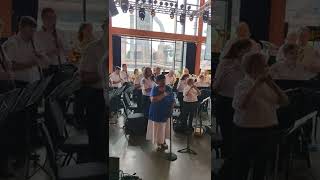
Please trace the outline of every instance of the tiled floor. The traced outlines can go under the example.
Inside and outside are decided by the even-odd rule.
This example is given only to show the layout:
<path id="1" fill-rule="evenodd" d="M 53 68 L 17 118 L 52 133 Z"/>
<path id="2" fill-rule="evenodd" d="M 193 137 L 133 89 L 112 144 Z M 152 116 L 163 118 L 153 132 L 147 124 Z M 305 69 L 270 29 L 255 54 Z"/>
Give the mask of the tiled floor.
<path id="1" fill-rule="evenodd" d="M 119 123 L 115 125 L 110 125 L 109 138 L 109 145 L 110 149 L 109 152 L 110 156 L 120 157 L 120 169 L 127 173 L 133 174 L 134 173 L 144 180 L 211 180 L 211 162 L 210 141 L 210 137 L 207 135 L 200 137 L 193 137 L 191 141 L 191 149 L 197 152 L 197 155 L 181 154 L 176 151 L 186 147 L 186 138 L 184 135 L 173 133 L 172 141 L 173 145 L 172 147 L 173 151 L 177 156 L 177 160 L 172 162 L 166 160 L 163 153 L 155 152 L 154 148 L 150 142 L 146 142 L 144 137 L 138 139 L 133 142 L 133 144 L 129 144 L 127 139 L 124 135 L 123 131 L 121 128 L 123 124 L 123 118 L 118 118 Z"/>

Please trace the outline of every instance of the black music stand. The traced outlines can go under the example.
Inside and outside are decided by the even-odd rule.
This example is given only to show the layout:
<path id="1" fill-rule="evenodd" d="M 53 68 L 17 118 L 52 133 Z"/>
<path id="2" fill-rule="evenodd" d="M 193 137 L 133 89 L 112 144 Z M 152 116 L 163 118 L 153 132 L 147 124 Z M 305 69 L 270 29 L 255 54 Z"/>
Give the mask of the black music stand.
<path id="1" fill-rule="evenodd" d="M 203 127 L 202 121 L 202 117 L 201 115 L 204 108 L 204 106 L 210 99 L 210 97 L 208 97 L 203 100 L 202 101 L 199 106 L 199 111 L 198 109 L 199 113 L 198 111 L 199 115 L 199 120 L 200 124 L 199 127 L 196 123 L 195 130 L 196 131 L 199 137 L 200 136 L 201 136 L 205 134 L 206 133 L 206 129 L 204 125 Z M 197 132 L 197 128 L 198 129 L 200 129 L 200 132 Z"/>
<path id="2" fill-rule="evenodd" d="M 4 124 L 10 112 L 12 112 L 12 109 L 14 108 L 15 102 L 18 100 L 19 96 L 20 92 L 21 94 L 21 89 L 14 89 L 14 90 L 4 93 L 0 95 L 0 124 Z"/>
<path id="3" fill-rule="evenodd" d="M 167 160 L 171 161 L 175 161 L 177 159 L 177 155 L 172 152 L 172 126 L 171 128 L 172 124 L 172 115 L 170 118 L 170 143 L 169 147 L 170 145 L 169 153 L 166 153 L 165 156 Z"/>
<path id="4" fill-rule="evenodd" d="M 35 153 L 32 152 L 31 141 L 31 133 L 33 124 L 31 115 L 32 109 L 38 102 L 40 102 L 48 85 L 52 79 L 53 76 L 50 76 L 46 78 L 35 82 L 30 84 L 24 89 L 19 97 L 19 101 L 15 104 L 14 112 L 17 112 L 22 111 L 26 113 L 26 122 L 27 120 L 26 126 L 27 124 L 26 131 L 26 137 L 27 150 L 26 154 L 27 154 L 25 165 L 26 169 L 25 174 L 25 179 L 29 179 L 33 177 L 38 171 L 39 170 L 41 170 L 47 174 L 50 175 L 50 174 L 45 168 L 45 167 L 36 162 L 39 156 Z M 29 175 L 30 161 L 31 160 L 35 160 L 34 164 L 38 169 L 31 175 Z"/>

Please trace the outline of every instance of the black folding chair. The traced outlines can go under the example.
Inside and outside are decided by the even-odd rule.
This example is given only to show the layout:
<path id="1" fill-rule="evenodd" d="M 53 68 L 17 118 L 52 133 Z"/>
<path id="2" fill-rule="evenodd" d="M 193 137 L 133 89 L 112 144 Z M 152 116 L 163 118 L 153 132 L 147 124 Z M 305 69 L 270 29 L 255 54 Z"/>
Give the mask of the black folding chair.
<path id="1" fill-rule="evenodd" d="M 57 150 L 54 146 L 49 132 L 44 123 L 39 123 L 39 127 L 40 126 L 42 131 L 41 131 L 45 141 L 47 153 L 51 168 L 53 169 L 54 175 L 54 179 L 61 180 L 104 180 L 108 178 L 107 175 L 107 164 L 102 162 L 97 162 L 83 163 L 69 166 L 61 167 L 58 166 L 56 160 L 57 160 L 56 151 Z"/>

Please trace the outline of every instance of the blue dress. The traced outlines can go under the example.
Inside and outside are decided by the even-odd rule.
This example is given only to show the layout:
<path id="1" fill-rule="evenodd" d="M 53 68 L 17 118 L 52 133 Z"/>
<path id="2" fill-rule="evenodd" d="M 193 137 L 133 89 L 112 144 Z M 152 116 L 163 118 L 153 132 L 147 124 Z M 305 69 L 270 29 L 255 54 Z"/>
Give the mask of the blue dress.
<path id="1" fill-rule="evenodd" d="M 172 105 L 174 102 L 174 96 L 172 90 L 169 86 L 166 86 L 165 88 L 165 92 L 169 94 L 168 96 L 164 97 L 161 101 L 155 102 L 151 102 L 149 112 L 149 120 L 156 122 L 166 122 L 167 120 L 171 115 L 171 111 Z M 158 96 L 159 94 L 159 86 L 154 86 L 151 91 L 150 96 L 151 97 Z"/>

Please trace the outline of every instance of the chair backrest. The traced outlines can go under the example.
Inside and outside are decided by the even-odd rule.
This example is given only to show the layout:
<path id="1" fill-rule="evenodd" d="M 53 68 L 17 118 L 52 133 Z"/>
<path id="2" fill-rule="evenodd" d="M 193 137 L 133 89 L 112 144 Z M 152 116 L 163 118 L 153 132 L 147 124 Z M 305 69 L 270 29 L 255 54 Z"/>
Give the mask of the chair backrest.
<path id="1" fill-rule="evenodd" d="M 130 107 L 131 104 L 132 106 L 131 101 L 128 94 L 126 93 L 124 93 L 124 96 L 125 100 Z"/>
<path id="2" fill-rule="evenodd" d="M 128 116 L 128 110 L 126 105 L 123 99 L 121 99 L 122 104 L 124 108 L 124 112 L 126 116 L 127 118 Z"/>
<path id="3" fill-rule="evenodd" d="M 40 81 L 38 85 L 34 90 L 31 95 L 30 99 L 28 101 L 26 106 L 30 106 L 36 103 L 40 100 L 44 93 L 46 89 L 46 88 L 52 79 L 53 77 L 53 75 L 50 76 Z"/>

